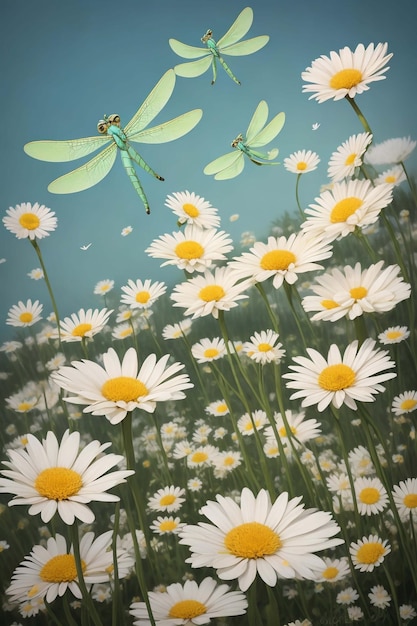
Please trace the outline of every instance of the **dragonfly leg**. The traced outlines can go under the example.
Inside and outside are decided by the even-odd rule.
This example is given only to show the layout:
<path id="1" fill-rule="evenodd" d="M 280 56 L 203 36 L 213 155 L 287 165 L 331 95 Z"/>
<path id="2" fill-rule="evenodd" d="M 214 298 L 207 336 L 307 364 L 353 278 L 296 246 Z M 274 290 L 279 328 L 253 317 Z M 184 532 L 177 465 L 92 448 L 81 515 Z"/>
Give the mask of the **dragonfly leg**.
<path id="1" fill-rule="evenodd" d="M 226 72 L 229 76 L 236 84 L 241 85 L 241 82 L 236 78 L 227 64 L 221 56 L 219 56 L 218 59 L 220 63 Z"/>
<path id="2" fill-rule="evenodd" d="M 146 171 L 157 179 L 163 181 L 164 181 L 164 178 L 155 172 L 134 149 L 132 146 L 128 145 L 127 152 L 130 158 Z"/>
<path id="3" fill-rule="evenodd" d="M 130 180 L 134 188 L 141 199 L 144 205 L 146 213 L 150 215 L 150 209 L 148 201 L 142 186 L 138 178 L 131 159 L 127 151 L 123 150 L 120 150 L 121 157 L 123 165 Z"/>

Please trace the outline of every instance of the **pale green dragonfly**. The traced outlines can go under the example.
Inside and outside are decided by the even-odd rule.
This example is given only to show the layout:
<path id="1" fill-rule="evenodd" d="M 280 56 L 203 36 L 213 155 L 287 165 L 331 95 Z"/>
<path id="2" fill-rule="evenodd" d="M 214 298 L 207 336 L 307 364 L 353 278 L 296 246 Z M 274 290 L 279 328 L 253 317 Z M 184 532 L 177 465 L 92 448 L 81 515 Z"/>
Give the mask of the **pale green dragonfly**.
<path id="1" fill-rule="evenodd" d="M 168 142 L 184 136 L 194 128 L 202 117 L 202 109 L 195 109 L 154 127 L 146 128 L 168 102 L 174 89 L 176 78 L 174 70 L 170 69 L 163 75 L 126 126 L 122 129 L 119 115 L 115 114 L 108 116 L 98 122 L 97 129 L 101 135 L 72 140 L 62 141 L 43 140 L 30 142 L 24 146 L 24 150 L 30 157 L 49 162 L 67 162 L 83 157 L 111 142 L 107 147 L 82 166 L 58 178 L 49 184 L 48 189 L 51 193 L 64 194 L 79 192 L 96 185 L 109 173 L 115 161 L 118 150 L 126 171 L 148 214 L 150 210 L 147 198 L 134 168 L 134 162 L 159 180 L 165 180 L 151 168 L 129 143 L 132 142 L 155 144 Z"/>
<path id="2" fill-rule="evenodd" d="M 268 105 L 263 99 L 258 105 L 252 117 L 245 135 L 240 134 L 232 141 L 231 145 L 235 150 L 219 157 L 208 164 L 204 169 L 204 173 L 208 175 L 214 175 L 215 180 L 224 180 L 233 178 L 239 175 L 243 171 L 245 160 L 245 154 L 255 165 L 278 165 L 279 163 L 272 161 L 277 157 L 279 150 L 275 148 L 265 153 L 260 152 L 253 149 L 270 143 L 278 134 L 281 130 L 285 122 L 285 112 L 278 113 L 266 126 L 268 115 Z"/>
<path id="3" fill-rule="evenodd" d="M 212 65 L 213 78 L 212 85 L 216 82 L 217 72 L 217 60 L 236 84 L 241 84 L 222 57 L 223 54 L 234 56 L 242 56 L 251 54 L 263 48 L 269 40 L 269 36 L 265 35 L 242 41 L 238 41 L 249 31 L 253 21 L 253 10 L 247 6 L 238 16 L 227 32 L 217 43 L 212 37 L 213 32 L 210 28 L 200 40 L 206 44 L 207 48 L 194 47 L 180 42 L 175 39 L 169 39 L 169 45 L 176 54 L 187 59 L 199 59 L 197 60 L 177 65 L 173 68 L 178 76 L 190 78 L 200 76 Z"/>

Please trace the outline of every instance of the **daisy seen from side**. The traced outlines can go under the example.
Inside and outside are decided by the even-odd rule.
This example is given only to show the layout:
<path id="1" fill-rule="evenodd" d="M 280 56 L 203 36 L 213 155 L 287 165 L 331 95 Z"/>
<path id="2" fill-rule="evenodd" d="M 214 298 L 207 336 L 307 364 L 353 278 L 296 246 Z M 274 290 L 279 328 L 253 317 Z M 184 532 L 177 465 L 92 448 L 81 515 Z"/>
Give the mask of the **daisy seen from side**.
<path id="1" fill-rule="evenodd" d="M 400 394 L 394 398 L 391 407 L 392 412 L 397 416 L 413 412 L 417 409 L 417 390 L 410 390 L 412 391 L 407 391 Z"/>
<path id="2" fill-rule="evenodd" d="M 6 320 L 6 324 L 16 327 L 28 327 L 33 325 L 42 319 L 41 314 L 44 306 L 37 300 L 32 303 L 32 299 L 28 299 L 25 304 L 23 301 L 19 301 L 17 305 L 13 305 L 8 312 L 8 316 Z"/>
<path id="3" fill-rule="evenodd" d="M 209 414 L 210 415 L 219 416 L 223 416 L 228 414 L 229 413 L 229 409 L 227 404 L 225 400 L 223 399 L 216 401 L 212 402 L 205 408 L 205 412 Z"/>
<path id="4" fill-rule="evenodd" d="M 252 360 L 262 365 L 273 362 L 278 364 L 285 355 L 285 350 L 282 349 L 282 343 L 278 342 L 279 335 L 274 330 L 269 329 L 265 331 L 256 332 L 250 337 L 250 341 L 243 343 L 243 352 Z"/>
<path id="5" fill-rule="evenodd" d="M 356 170 L 362 163 L 362 158 L 368 147 L 372 143 L 372 133 L 366 132 L 351 136 L 336 149 L 332 154 L 329 161 L 327 173 L 332 182 L 337 182 L 350 177 L 354 176 Z"/>
<path id="6" fill-rule="evenodd" d="M 385 171 L 380 174 L 374 179 L 374 183 L 377 185 L 386 183 L 394 186 L 395 187 L 399 186 L 402 182 L 406 181 L 406 175 L 401 165 L 395 165 L 395 166 Z"/>
<path id="7" fill-rule="evenodd" d="M 150 530 L 156 534 L 161 535 L 178 534 L 181 529 L 185 526 L 185 523 L 181 522 L 179 517 L 175 517 L 171 516 L 166 517 L 158 516 L 156 520 L 150 525 Z"/>
<path id="8" fill-rule="evenodd" d="M 347 557 L 343 557 L 340 559 L 334 559 L 327 557 L 323 557 L 323 568 L 317 572 L 316 582 L 326 582 L 332 584 L 338 582 L 349 575 L 350 575 L 350 571 L 349 564 Z"/>
<path id="9" fill-rule="evenodd" d="M 396 507 L 403 522 L 410 521 L 412 519 L 414 523 L 417 519 L 417 478 L 408 478 L 393 487 L 392 494 Z"/>
<path id="10" fill-rule="evenodd" d="M 375 166 L 376 165 L 380 165 L 396 163 L 397 164 L 404 162 L 412 153 L 416 147 L 417 141 L 413 140 L 409 137 L 397 138 L 392 138 L 377 144 L 374 144 L 368 151 L 365 158 L 365 162 Z"/>
<path id="11" fill-rule="evenodd" d="M 388 543 L 388 540 L 383 540 L 377 535 L 369 535 L 368 537 L 364 536 L 362 539 L 350 544 L 349 549 L 353 564 L 355 568 L 362 572 L 371 572 L 383 562 L 386 555 L 391 552 L 391 547 Z"/>
<path id="12" fill-rule="evenodd" d="M 130 278 L 127 285 L 121 287 L 123 292 L 120 303 L 128 305 L 132 309 L 145 309 L 151 307 L 159 297 L 161 297 L 167 290 L 165 283 L 158 281 L 153 283 L 149 278 L 144 281 L 140 280 L 133 281 Z"/>
<path id="13" fill-rule="evenodd" d="M 33 205 L 30 203 L 22 203 L 6 210 L 6 217 L 3 217 L 3 223 L 6 229 L 12 233 L 19 239 L 29 238 L 30 240 L 41 239 L 47 236 L 57 228 L 57 219 L 54 212 L 43 205 L 36 203 Z"/>
<path id="14" fill-rule="evenodd" d="M 320 162 L 319 156 L 314 152 L 310 150 L 300 150 L 293 153 L 288 157 L 284 159 L 283 163 L 286 170 L 292 173 L 299 174 L 304 174 L 315 170 Z"/>
<path id="15" fill-rule="evenodd" d="M 32 270 L 27 274 L 31 279 L 36 280 L 40 280 L 44 278 L 44 273 L 42 269 L 40 268 L 36 268 Z"/>
<path id="16" fill-rule="evenodd" d="M 283 445 L 287 446 L 291 446 L 290 439 L 295 447 L 298 448 L 304 443 L 315 438 L 321 434 L 321 425 L 316 419 L 305 419 L 305 412 L 300 412 L 296 413 L 286 409 L 285 414 L 285 421 L 280 413 L 275 413 L 274 417 L 276 429 Z M 268 426 L 263 432 L 269 441 L 276 441 L 276 437 L 272 426 Z M 289 428 L 290 434 L 288 432 Z"/>
<path id="17" fill-rule="evenodd" d="M 261 410 L 255 410 L 250 413 L 246 413 L 239 418 L 237 425 L 239 430 L 243 436 L 249 436 L 254 434 L 255 430 L 258 431 L 262 430 L 268 422 L 267 416 L 265 411 Z"/>
<path id="18" fill-rule="evenodd" d="M 182 192 L 175 192 L 171 195 L 168 195 L 164 205 L 171 209 L 178 219 L 178 224 L 191 224 L 203 229 L 217 228 L 220 224 L 220 218 L 217 214 L 217 209 L 212 207 L 211 203 L 193 192 L 186 191 Z"/>
<path id="19" fill-rule="evenodd" d="M 187 335 L 191 332 L 192 320 L 188 318 L 186 318 L 175 324 L 169 324 L 165 326 L 162 332 L 162 337 L 164 340 L 177 339 L 182 338 Z"/>
<path id="20" fill-rule="evenodd" d="M 104 296 L 114 288 L 115 281 L 111 279 L 105 279 L 101 281 L 100 281 L 95 285 L 94 290 L 94 294 Z"/>
<path id="21" fill-rule="evenodd" d="M 105 327 L 113 310 L 103 309 L 89 309 L 86 311 L 82 309 L 68 317 L 64 318 L 60 323 L 61 340 L 65 342 L 73 342 L 82 341 L 86 339 L 90 339 Z"/>

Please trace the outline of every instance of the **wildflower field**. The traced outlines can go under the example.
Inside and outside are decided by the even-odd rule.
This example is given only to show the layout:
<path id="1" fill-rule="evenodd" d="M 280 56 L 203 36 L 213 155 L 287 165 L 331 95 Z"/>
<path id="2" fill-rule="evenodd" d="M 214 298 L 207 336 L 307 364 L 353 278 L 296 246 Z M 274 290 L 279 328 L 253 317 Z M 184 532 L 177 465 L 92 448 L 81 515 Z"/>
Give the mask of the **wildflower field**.
<path id="1" fill-rule="evenodd" d="M 389 85 L 389 62 L 395 51 L 386 43 L 359 43 L 306 60 L 301 98 L 340 101 L 357 118 L 357 133 L 334 147 L 321 188 L 304 206 L 299 198 L 304 178 L 317 168 L 322 156 L 306 148 L 279 158 L 299 209 L 265 225 L 266 236 L 258 240 L 246 232 L 237 242 L 226 232 L 221 213 L 195 189 L 170 191 L 161 210 L 174 215 L 178 230 L 161 233 L 144 251 L 161 262 L 160 280 L 150 280 L 145 271 L 120 285 L 107 278 L 92 286 L 98 305 L 61 316 L 42 243 L 59 228 L 59 217 L 51 207 L 25 201 L 4 211 L 3 224 L 18 246 L 31 246 L 38 266 L 32 278 L 46 282 L 50 301 L 20 301 L 10 308 L 6 324 L 15 328 L 15 338 L 0 345 L 1 430 L 0 507 L 1 624 L 75 626 L 188 626 L 205 624 L 255 626 L 339 624 L 414 624 L 417 617 L 417 470 L 415 417 L 417 413 L 416 240 L 417 188 L 406 161 L 417 145 L 411 136 L 378 141 L 379 130 L 360 108 L 360 96 L 378 81 L 381 92 Z M 207 165 L 207 175 L 238 177 L 244 165 L 274 166 L 277 150 L 259 154 L 256 148 L 279 141 L 286 114 L 270 115 L 266 101 L 259 101 L 246 136 L 237 138 L 232 157 Z M 206 67 L 174 69 L 180 76 L 196 77 L 210 67 Z M 218 81 L 234 79 L 230 69 L 218 61 Z M 119 138 L 120 121 L 107 118 L 101 122 Z M 164 277 L 165 266 L 177 268 L 177 281 L 171 285 Z"/>

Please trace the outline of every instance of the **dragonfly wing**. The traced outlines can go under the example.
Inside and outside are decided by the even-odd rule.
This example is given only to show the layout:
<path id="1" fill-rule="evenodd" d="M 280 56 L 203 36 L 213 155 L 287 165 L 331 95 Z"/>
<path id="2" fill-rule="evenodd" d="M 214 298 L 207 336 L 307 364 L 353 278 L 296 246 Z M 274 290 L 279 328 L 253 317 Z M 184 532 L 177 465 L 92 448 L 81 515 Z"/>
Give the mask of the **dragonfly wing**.
<path id="1" fill-rule="evenodd" d="M 242 171 L 244 167 L 245 161 L 243 153 L 239 153 L 237 159 L 233 161 L 230 165 L 218 173 L 213 177 L 217 180 L 224 180 L 231 179 L 239 175 Z"/>
<path id="2" fill-rule="evenodd" d="M 124 130 L 128 138 L 133 134 L 137 133 L 148 125 L 164 107 L 170 98 L 174 89 L 176 78 L 174 70 L 170 69 L 164 74 L 146 98 L 136 113 L 125 127 Z"/>
<path id="3" fill-rule="evenodd" d="M 218 40 L 217 45 L 219 49 L 233 44 L 241 39 L 249 30 L 252 24 L 253 20 L 253 12 L 250 7 L 246 7 L 238 16 L 234 22 L 224 36 Z"/>
<path id="4" fill-rule="evenodd" d="M 89 188 L 95 185 L 105 177 L 113 166 L 117 153 L 117 145 L 113 143 L 106 148 L 92 159 L 77 169 L 62 176 L 50 183 L 48 189 L 51 193 L 60 194 L 75 193 Z"/>
<path id="5" fill-rule="evenodd" d="M 203 171 L 207 175 L 213 175 L 214 173 L 216 179 L 222 179 L 232 178 L 243 170 L 243 163 L 238 172 L 229 176 L 228 174 L 229 170 L 232 171 L 236 167 L 236 163 L 243 160 L 243 153 L 238 150 L 234 150 L 215 159 L 206 166 Z"/>
<path id="6" fill-rule="evenodd" d="M 255 135 L 249 143 L 251 147 L 255 147 L 262 146 L 267 144 L 275 138 L 281 130 L 285 122 L 285 112 L 278 113 L 256 136 Z"/>
<path id="7" fill-rule="evenodd" d="M 194 59 L 198 58 L 207 54 L 207 48 L 196 47 L 187 45 L 182 43 L 175 39 L 169 39 L 169 44 L 171 48 L 177 55 L 187 59 Z"/>
<path id="8" fill-rule="evenodd" d="M 260 132 L 265 125 L 267 121 L 269 110 L 266 101 L 262 100 L 259 103 L 252 117 L 246 132 L 246 142 L 251 143 L 253 138 Z"/>
<path id="9" fill-rule="evenodd" d="M 181 137 L 191 131 L 201 119 L 203 112 L 201 109 L 195 109 L 157 126 L 143 130 L 129 137 L 130 141 L 142 143 L 153 144 L 165 143 Z"/>
<path id="10" fill-rule="evenodd" d="M 65 162 L 74 160 L 86 156 L 97 149 L 102 147 L 112 139 L 107 136 L 97 136 L 93 137 L 88 137 L 80 139 L 64 141 L 46 140 L 30 142 L 24 145 L 24 150 L 26 154 L 36 159 L 49 162 Z"/>
<path id="11" fill-rule="evenodd" d="M 176 74 L 182 77 L 191 78 L 199 76 L 203 74 L 210 66 L 212 62 L 212 56 L 211 52 L 208 52 L 208 55 L 198 60 L 176 65 L 174 68 Z"/>
<path id="12" fill-rule="evenodd" d="M 222 54 L 234 56 L 242 56 L 251 54 L 258 51 L 262 48 L 267 44 L 269 40 L 269 36 L 265 35 L 264 36 L 260 36 L 236 43 L 230 46 L 226 47 L 223 46 L 221 49 Z"/>

